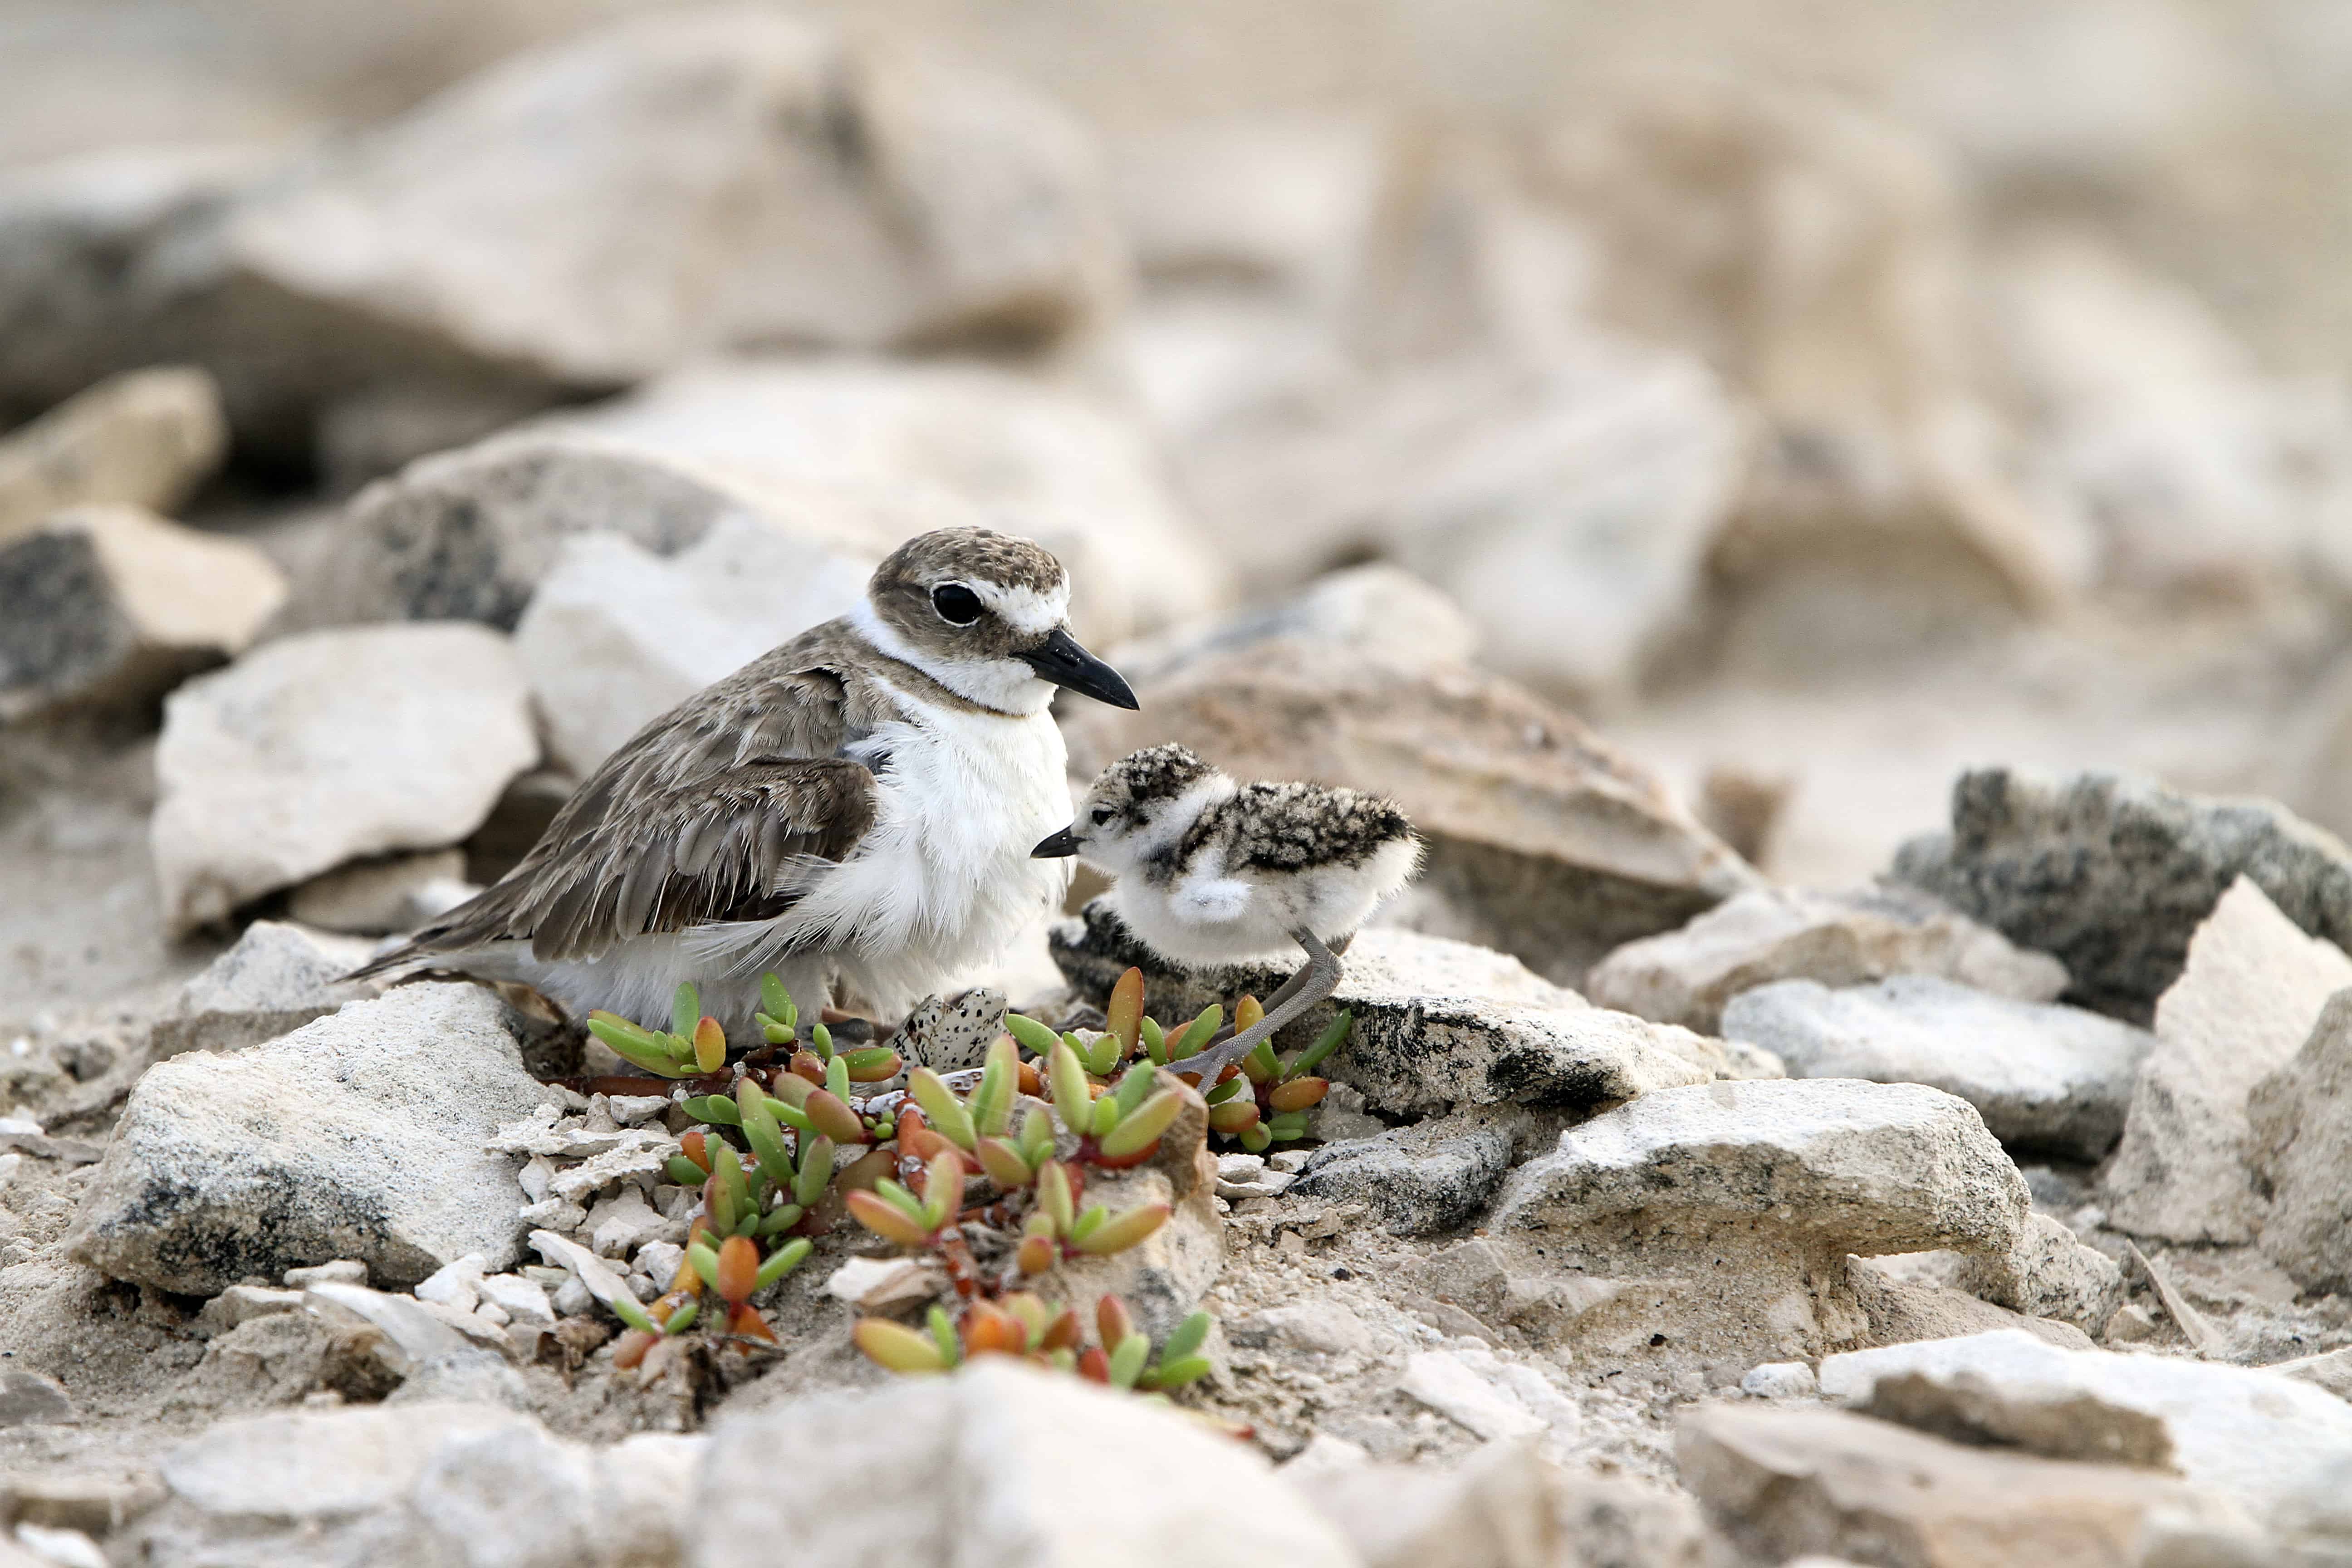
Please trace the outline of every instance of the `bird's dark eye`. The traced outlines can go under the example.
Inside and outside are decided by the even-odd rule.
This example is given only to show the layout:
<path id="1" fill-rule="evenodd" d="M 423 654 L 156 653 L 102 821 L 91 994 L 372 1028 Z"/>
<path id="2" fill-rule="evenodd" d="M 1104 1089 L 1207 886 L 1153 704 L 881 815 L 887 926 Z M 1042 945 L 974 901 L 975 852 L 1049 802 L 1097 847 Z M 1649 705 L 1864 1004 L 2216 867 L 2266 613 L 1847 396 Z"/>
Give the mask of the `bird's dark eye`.
<path id="1" fill-rule="evenodd" d="M 1094 826 L 1100 826 L 1108 823 L 1115 814 L 1109 807 L 1098 807 L 1091 815 L 1091 820 Z"/>
<path id="2" fill-rule="evenodd" d="M 931 599 L 934 608 L 942 618 L 954 625 L 965 626 L 974 623 L 985 610 L 982 600 L 971 589 L 960 584 L 946 584 L 932 589 Z"/>

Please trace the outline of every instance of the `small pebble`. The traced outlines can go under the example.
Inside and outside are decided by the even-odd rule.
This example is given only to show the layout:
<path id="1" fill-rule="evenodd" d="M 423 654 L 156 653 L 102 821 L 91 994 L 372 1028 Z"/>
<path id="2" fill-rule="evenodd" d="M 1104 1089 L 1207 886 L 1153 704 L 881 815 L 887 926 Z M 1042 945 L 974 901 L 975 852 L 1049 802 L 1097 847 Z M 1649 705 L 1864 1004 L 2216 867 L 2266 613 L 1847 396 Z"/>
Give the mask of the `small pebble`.
<path id="1" fill-rule="evenodd" d="M 77 1530 L 47 1527 L 26 1522 L 16 1525 L 15 1534 L 16 1542 L 36 1558 L 57 1568 L 109 1568 L 107 1558 L 89 1536 Z"/>
<path id="2" fill-rule="evenodd" d="M 1746 1373 L 1739 1385 L 1742 1392 L 1753 1397 L 1772 1399 L 1816 1396 L 1819 1391 L 1818 1380 L 1812 1368 L 1804 1362 L 1783 1362 L 1759 1364 Z"/>
<path id="3" fill-rule="evenodd" d="M 675 1277 L 684 1258 L 684 1248 L 672 1241 L 656 1240 L 645 1244 L 637 1249 L 634 1264 L 635 1269 L 665 1288 Z"/>
<path id="4" fill-rule="evenodd" d="M 530 1326 L 551 1326 L 555 1319 L 547 1290 L 536 1280 L 515 1274 L 487 1276 L 479 1285 L 486 1306 L 495 1307 L 509 1321 Z"/>
<path id="5" fill-rule="evenodd" d="M 300 1289 L 322 1283 L 366 1284 L 368 1273 L 365 1262 L 351 1259 L 339 1259 L 315 1266 L 296 1268 L 287 1270 L 283 1278 L 288 1289 Z"/>

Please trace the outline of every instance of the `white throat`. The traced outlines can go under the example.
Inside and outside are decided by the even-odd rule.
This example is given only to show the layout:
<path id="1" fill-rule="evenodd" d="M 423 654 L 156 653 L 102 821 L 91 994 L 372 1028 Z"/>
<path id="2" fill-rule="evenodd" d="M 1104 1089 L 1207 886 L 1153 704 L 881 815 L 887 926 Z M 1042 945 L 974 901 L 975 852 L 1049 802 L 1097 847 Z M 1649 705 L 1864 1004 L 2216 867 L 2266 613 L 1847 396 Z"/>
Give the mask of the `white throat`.
<path id="1" fill-rule="evenodd" d="M 1046 712 L 1055 689 L 1019 659 L 940 660 L 913 647 L 877 615 L 869 602 L 860 602 L 848 616 L 852 626 L 877 651 L 918 668 L 957 695 L 1009 716 L 1028 717 Z"/>

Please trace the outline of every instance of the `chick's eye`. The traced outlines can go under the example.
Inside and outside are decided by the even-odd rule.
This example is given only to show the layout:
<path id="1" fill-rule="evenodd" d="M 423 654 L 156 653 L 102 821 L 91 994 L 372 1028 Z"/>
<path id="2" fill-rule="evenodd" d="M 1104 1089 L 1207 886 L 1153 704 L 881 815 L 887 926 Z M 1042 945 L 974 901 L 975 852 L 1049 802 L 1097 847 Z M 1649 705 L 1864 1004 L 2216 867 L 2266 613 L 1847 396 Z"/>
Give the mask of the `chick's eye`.
<path id="1" fill-rule="evenodd" d="M 1114 814 L 1110 808 L 1101 807 L 1096 809 L 1091 815 L 1092 825 L 1100 826 L 1108 823 Z"/>
<path id="2" fill-rule="evenodd" d="M 983 604 L 972 590 L 960 584 L 946 584 L 932 589 L 931 601 L 936 611 L 944 619 L 952 624 L 961 626 L 972 624 L 983 612 Z"/>

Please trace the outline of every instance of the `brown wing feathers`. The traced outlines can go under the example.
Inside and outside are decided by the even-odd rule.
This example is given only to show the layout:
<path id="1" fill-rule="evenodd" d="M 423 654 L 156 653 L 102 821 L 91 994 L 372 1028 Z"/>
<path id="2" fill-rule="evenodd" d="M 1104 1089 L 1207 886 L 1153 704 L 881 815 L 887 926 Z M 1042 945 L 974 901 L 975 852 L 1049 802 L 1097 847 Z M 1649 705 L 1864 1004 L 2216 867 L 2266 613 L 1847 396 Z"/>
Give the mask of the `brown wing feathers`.
<path id="1" fill-rule="evenodd" d="M 802 857 L 837 862 L 852 850 L 873 823 L 873 776 L 852 760 L 827 759 L 762 762 L 672 790 L 637 813 L 625 838 L 609 823 L 593 844 L 582 844 L 534 879 L 533 894 L 516 905 L 504 935 L 530 937 L 535 955 L 545 961 L 592 954 L 626 938 L 715 921 L 769 919 L 786 910 L 799 895 L 791 872 Z"/>
<path id="2" fill-rule="evenodd" d="M 430 954 L 459 952 L 504 940 L 529 939 L 541 960 L 592 956 L 629 937 L 724 921 L 772 919 L 800 896 L 795 863 L 811 858 L 836 862 L 851 853 L 874 822 L 875 784 L 867 768 L 837 753 L 862 719 L 841 675 L 819 663 L 828 626 L 796 639 L 647 725 L 598 768 L 566 805 L 529 855 L 505 878 L 360 973 L 383 972 Z"/>

